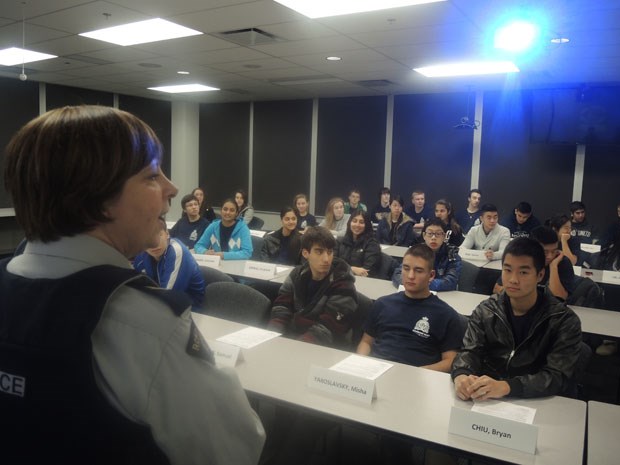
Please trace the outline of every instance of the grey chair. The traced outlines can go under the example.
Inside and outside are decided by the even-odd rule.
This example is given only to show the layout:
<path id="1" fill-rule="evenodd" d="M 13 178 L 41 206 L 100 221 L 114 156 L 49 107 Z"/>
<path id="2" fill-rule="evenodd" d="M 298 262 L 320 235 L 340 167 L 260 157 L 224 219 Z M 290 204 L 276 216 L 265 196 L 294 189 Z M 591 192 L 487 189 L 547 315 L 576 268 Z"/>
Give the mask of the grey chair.
<path id="1" fill-rule="evenodd" d="M 261 230 L 264 225 L 264 220 L 256 216 L 254 216 L 248 225 L 249 229 L 257 230 Z"/>
<path id="2" fill-rule="evenodd" d="M 264 237 L 259 237 L 252 235 L 251 238 L 252 243 L 253 251 L 251 258 L 251 260 L 261 261 L 261 250 L 263 246 L 264 241 Z"/>
<path id="3" fill-rule="evenodd" d="M 263 326 L 266 322 L 271 309 L 271 302 L 268 298 L 258 291 L 246 285 L 234 282 L 215 282 L 206 287 L 205 296 L 203 307 L 207 315 L 256 326 Z"/>
<path id="4" fill-rule="evenodd" d="M 355 351 L 363 335 L 363 327 L 369 314 L 373 304 L 372 300 L 361 293 L 357 292 L 357 301 L 358 305 L 351 324 L 351 347 L 353 351 Z"/>
<path id="5" fill-rule="evenodd" d="M 207 286 L 212 283 L 219 282 L 234 282 L 234 279 L 229 275 L 222 272 L 217 269 L 204 266 L 201 266 L 200 269 L 203 277 Z"/>
<path id="6" fill-rule="evenodd" d="M 391 256 L 383 252 L 381 254 L 381 262 L 377 277 L 377 278 L 382 279 L 390 280 L 391 279 L 395 269 L 398 265 L 398 262 Z"/>
<path id="7" fill-rule="evenodd" d="M 461 272 L 459 278 L 457 288 L 460 291 L 473 293 L 476 292 L 476 283 L 480 269 L 475 265 L 464 260 L 461 261 L 462 265 Z"/>

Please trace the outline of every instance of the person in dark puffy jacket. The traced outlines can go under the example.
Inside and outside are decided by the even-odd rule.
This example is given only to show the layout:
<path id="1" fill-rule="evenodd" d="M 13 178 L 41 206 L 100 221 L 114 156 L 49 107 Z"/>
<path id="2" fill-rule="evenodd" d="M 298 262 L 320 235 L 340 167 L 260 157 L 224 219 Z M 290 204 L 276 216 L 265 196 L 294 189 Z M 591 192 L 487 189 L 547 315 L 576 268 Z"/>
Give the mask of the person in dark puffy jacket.
<path id="1" fill-rule="evenodd" d="M 404 199 L 399 195 L 394 195 L 391 200 L 390 207 L 390 214 L 379 222 L 377 230 L 377 239 L 382 244 L 410 247 L 414 242 L 413 221 L 407 214 L 403 213 Z"/>
<path id="2" fill-rule="evenodd" d="M 302 234 L 297 229 L 297 215 L 295 209 L 287 206 L 281 210 L 280 215 L 282 226 L 281 228 L 265 236 L 261 252 L 261 260 L 268 262 L 289 265 L 299 265 L 301 258 L 301 238 Z"/>
<path id="3" fill-rule="evenodd" d="M 358 209 L 349 219 L 346 232 L 344 237 L 338 239 L 334 254 L 345 261 L 349 264 L 354 275 L 376 277 L 378 273 L 381 263 L 381 249 L 379 244 L 374 235 L 370 215 L 366 212 Z"/>
<path id="4" fill-rule="evenodd" d="M 538 283 L 543 279 L 545 262 L 544 250 L 538 242 L 528 238 L 516 238 L 506 247 L 502 259 L 502 278 L 505 288 L 499 295 L 493 295 L 478 306 L 471 315 L 462 348 L 455 358 L 451 372 L 457 395 L 464 400 L 485 400 L 507 396 L 528 398 L 571 394 L 574 384 L 577 363 L 580 357 L 582 336 L 579 319 L 572 310 L 546 290 L 538 290 Z"/>

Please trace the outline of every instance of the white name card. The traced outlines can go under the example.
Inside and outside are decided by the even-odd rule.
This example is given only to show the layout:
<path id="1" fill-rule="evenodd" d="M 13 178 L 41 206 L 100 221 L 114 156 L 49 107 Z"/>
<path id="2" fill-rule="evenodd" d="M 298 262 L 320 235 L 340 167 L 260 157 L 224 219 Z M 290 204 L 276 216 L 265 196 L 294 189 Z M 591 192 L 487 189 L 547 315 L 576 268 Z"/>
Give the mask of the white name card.
<path id="1" fill-rule="evenodd" d="M 580 246 L 583 251 L 591 253 L 595 253 L 600 252 L 601 248 L 601 246 L 596 244 L 586 244 L 582 243 Z"/>
<path id="2" fill-rule="evenodd" d="M 221 258 L 219 255 L 215 255 L 195 254 L 194 257 L 199 266 L 204 266 L 212 268 L 219 268 Z"/>
<path id="3" fill-rule="evenodd" d="M 175 224 L 175 222 L 173 221 L 166 221 L 166 225 L 169 230 L 173 228 Z"/>
<path id="4" fill-rule="evenodd" d="M 257 237 L 261 237 L 261 238 L 265 236 L 266 232 L 267 231 L 255 230 L 250 230 L 250 234 L 253 236 Z"/>
<path id="5" fill-rule="evenodd" d="M 601 282 L 603 277 L 603 271 L 601 270 L 591 269 L 583 267 L 582 266 L 581 272 L 581 276 L 584 277 L 589 278 L 596 282 Z"/>
<path id="6" fill-rule="evenodd" d="M 222 366 L 235 367 L 238 361 L 244 360 L 243 359 L 241 348 L 236 346 L 217 341 L 210 341 L 209 346 L 214 356 L 217 365 Z"/>
<path id="7" fill-rule="evenodd" d="M 376 395 L 375 380 L 368 379 L 312 365 L 310 369 L 307 381 L 308 387 L 334 395 L 347 398 L 354 401 L 367 404 L 371 404 Z"/>
<path id="8" fill-rule="evenodd" d="M 614 271 L 603 271 L 602 278 L 602 282 L 609 284 L 615 284 L 620 285 L 620 272 Z"/>
<path id="9" fill-rule="evenodd" d="M 459 435 L 504 447 L 513 449 L 532 454 L 535 454 L 538 434 L 538 427 L 534 425 L 471 411 L 471 410 L 452 406 L 449 424 L 449 432 L 455 434 Z"/>
<path id="10" fill-rule="evenodd" d="M 243 274 L 246 276 L 253 277 L 261 279 L 270 279 L 275 277 L 276 271 L 276 264 L 248 260 L 245 264 Z"/>
<path id="11" fill-rule="evenodd" d="M 489 261 L 486 257 L 486 251 L 482 250 L 477 250 L 461 248 L 459 250 L 459 254 L 462 258 L 479 261 Z"/>

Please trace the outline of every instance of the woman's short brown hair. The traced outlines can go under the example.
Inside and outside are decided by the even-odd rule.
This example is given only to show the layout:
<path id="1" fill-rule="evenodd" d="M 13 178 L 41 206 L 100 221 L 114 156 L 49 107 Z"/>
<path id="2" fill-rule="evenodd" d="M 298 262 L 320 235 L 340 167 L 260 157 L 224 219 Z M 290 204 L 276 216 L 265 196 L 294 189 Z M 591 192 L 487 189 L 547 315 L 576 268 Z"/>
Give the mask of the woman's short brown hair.
<path id="1" fill-rule="evenodd" d="M 54 241 L 63 236 L 71 236 L 93 230 L 97 225 L 110 221 L 104 214 L 105 206 L 120 195 L 127 180 L 149 165 L 159 165 L 162 157 L 162 146 L 152 129 L 138 118 L 126 112 L 103 106 L 69 106 L 50 111 L 29 122 L 14 135 L 6 149 L 4 180 L 6 189 L 12 197 L 17 219 L 23 228 L 28 240 Z"/>

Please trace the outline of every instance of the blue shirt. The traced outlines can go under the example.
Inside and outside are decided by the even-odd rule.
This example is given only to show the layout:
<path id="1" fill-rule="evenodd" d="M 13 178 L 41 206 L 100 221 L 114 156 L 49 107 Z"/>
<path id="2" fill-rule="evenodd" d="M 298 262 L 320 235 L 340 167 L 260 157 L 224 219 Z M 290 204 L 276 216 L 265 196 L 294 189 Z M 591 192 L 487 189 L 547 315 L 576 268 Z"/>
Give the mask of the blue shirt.
<path id="1" fill-rule="evenodd" d="M 179 241 L 171 238 L 169 244 L 164 253 L 157 262 L 156 260 L 146 252 L 142 252 L 134 259 L 133 266 L 138 271 L 144 273 L 160 285 L 160 287 L 185 292 L 191 297 L 193 307 L 199 307 L 202 303 L 206 286 L 200 269 L 194 258 L 187 248 Z"/>
<path id="2" fill-rule="evenodd" d="M 463 331 L 459 316 L 454 309 L 434 295 L 424 299 L 413 299 L 406 296 L 404 291 L 377 299 L 374 303 L 363 331 L 375 339 L 371 351 L 370 355 L 380 358 L 416 366 L 422 366 L 440 362 L 442 352 L 459 349 L 462 345 Z"/>

